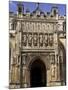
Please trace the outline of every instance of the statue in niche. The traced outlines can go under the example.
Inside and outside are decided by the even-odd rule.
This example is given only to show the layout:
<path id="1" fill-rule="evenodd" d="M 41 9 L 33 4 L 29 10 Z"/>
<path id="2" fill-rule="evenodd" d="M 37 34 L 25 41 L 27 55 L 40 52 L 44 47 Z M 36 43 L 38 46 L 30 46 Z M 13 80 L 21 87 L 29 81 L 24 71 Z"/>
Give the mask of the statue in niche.
<path id="1" fill-rule="evenodd" d="M 20 31 L 21 29 L 21 23 L 19 22 L 17 22 L 17 25 L 16 30 Z"/>
<path id="2" fill-rule="evenodd" d="M 13 30 L 13 25 L 11 21 L 9 24 L 11 30 L 12 28 Z"/>
<path id="3" fill-rule="evenodd" d="M 27 38 L 26 34 L 23 34 L 23 45 L 26 46 L 27 44 Z"/>
<path id="4" fill-rule="evenodd" d="M 13 30 L 14 30 L 14 20 L 11 20 L 10 25 L 10 29 Z"/>
<path id="5" fill-rule="evenodd" d="M 51 60 L 51 64 L 55 64 L 55 55 L 51 55 L 50 58 Z"/>
<path id="6" fill-rule="evenodd" d="M 28 39 L 28 45 L 31 46 L 32 46 L 32 34 L 29 34 Z"/>
<path id="7" fill-rule="evenodd" d="M 52 46 L 53 44 L 53 35 L 49 35 L 49 45 Z"/>
<path id="8" fill-rule="evenodd" d="M 39 42 L 40 46 L 43 46 L 43 34 L 40 34 L 39 37 Z"/>
<path id="9" fill-rule="evenodd" d="M 38 34 L 34 34 L 33 41 L 34 46 L 37 46 L 37 40 L 38 42 L 37 35 Z"/>
<path id="10" fill-rule="evenodd" d="M 55 67 L 52 63 L 51 70 L 51 76 L 54 77 L 55 77 Z"/>
<path id="11" fill-rule="evenodd" d="M 45 46 L 48 46 L 48 36 L 49 35 L 45 34 L 44 39 Z"/>
<path id="12" fill-rule="evenodd" d="M 23 55 L 22 58 L 22 64 L 25 65 L 26 63 L 26 55 Z"/>

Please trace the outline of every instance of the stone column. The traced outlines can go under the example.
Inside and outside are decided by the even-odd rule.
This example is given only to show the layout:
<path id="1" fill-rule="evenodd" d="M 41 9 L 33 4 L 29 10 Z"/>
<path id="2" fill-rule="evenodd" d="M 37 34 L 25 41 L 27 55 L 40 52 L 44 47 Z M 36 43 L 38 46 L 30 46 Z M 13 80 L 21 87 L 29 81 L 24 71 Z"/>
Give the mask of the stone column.
<path id="1" fill-rule="evenodd" d="M 59 48 L 58 43 L 58 36 L 56 32 L 56 36 L 55 47 L 55 65 L 56 73 L 55 84 L 57 85 L 61 85 L 60 82 L 61 84 L 60 79 L 60 68 L 59 59 L 59 55 L 58 46 Z"/>
<path id="2" fill-rule="evenodd" d="M 56 56 L 56 64 L 57 68 L 56 66 L 57 70 L 57 74 L 56 79 L 58 81 L 60 81 L 60 69 L 59 58 L 58 53 Z"/>
<path id="3" fill-rule="evenodd" d="M 16 65 L 15 70 L 15 78 L 16 88 L 20 88 L 20 69 L 18 65 Z"/>
<path id="4" fill-rule="evenodd" d="M 54 44 L 55 56 L 55 62 L 54 67 L 55 65 L 54 69 L 55 67 L 55 76 L 54 81 L 54 85 L 57 86 L 61 85 L 60 76 L 60 70 L 59 65 L 60 67 L 59 62 L 58 49 L 58 37 L 57 30 L 55 28 L 54 39 Z"/>
<path id="5" fill-rule="evenodd" d="M 59 55 L 59 59 L 60 67 L 60 72 L 61 78 L 60 76 L 61 84 L 61 85 L 65 85 L 65 81 L 64 83 L 65 79 L 65 78 L 64 74 L 65 76 L 64 68 L 65 70 L 63 59 L 63 55 Z"/>
<path id="6" fill-rule="evenodd" d="M 14 65 L 13 69 L 14 67 L 13 71 L 14 69 L 13 74 L 14 76 L 13 77 L 14 79 L 13 80 L 15 84 L 14 88 L 20 88 L 20 68 L 18 55 L 17 54 L 16 60 L 14 64 Z"/>
<path id="7" fill-rule="evenodd" d="M 59 59 L 58 50 L 58 46 L 57 49 L 55 52 L 55 60 L 56 72 L 56 76 L 55 80 L 56 78 L 55 82 L 56 80 L 56 85 L 59 85 L 57 86 L 61 85 L 60 76 L 60 66 Z"/>
<path id="8" fill-rule="evenodd" d="M 26 65 L 27 57 L 26 59 L 26 54 L 23 54 L 22 57 L 22 87 L 26 88 L 27 86 L 28 88 L 28 80 L 27 82 L 28 70 Z"/>
<path id="9" fill-rule="evenodd" d="M 55 52 L 55 56 L 54 54 L 55 57 L 53 62 L 53 58 L 52 61 L 50 64 L 50 75 L 51 73 L 50 85 L 53 86 L 61 85 L 60 76 L 60 68 L 59 63 L 58 54 L 57 56 Z"/>
<path id="10" fill-rule="evenodd" d="M 55 53 L 51 53 L 50 56 L 50 86 L 54 86 L 56 79 L 56 71 L 55 58 Z"/>

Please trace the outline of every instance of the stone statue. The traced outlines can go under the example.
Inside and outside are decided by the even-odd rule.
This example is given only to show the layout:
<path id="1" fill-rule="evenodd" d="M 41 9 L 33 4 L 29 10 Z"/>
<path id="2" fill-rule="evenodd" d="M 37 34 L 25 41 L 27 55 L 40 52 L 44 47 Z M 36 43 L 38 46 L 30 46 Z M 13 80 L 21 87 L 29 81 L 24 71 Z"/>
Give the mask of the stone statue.
<path id="1" fill-rule="evenodd" d="M 45 34 L 44 39 L 45 46 L 48 46 L 48 35 L 46 35 Z"/>
<path id="2" fill-rule="evenodd" d="M 51 76 L 54 77 L 55 77 L 55 67 L 52 63 L 51 72 Z"/>
<path id="3" fill-rule="evenodd" d="M 24 33 L 23 35 L 23 45 L 26 46 L 27 42 L 27 37 Z"/>
<path id="4" fill-rule="evenodd" d="M 32 34 L 29 34 L 28 39 L 28 45 L 31 46 L 32 44 Z"/>
<path id="5" fill-rule="evenodd" d="M 21 23 L 18 21 L 17 23 L 16 30 L 19 31 L 21 30 Z"/>
<path id="6" fill-rule="evenodd" d="M 13 30 L 14 30 L 14 21 L 12 19 L 10 23 L 9 26 L 10 24 L 10 29 Z"/>
<path id="7" fill-rule="evenodd" d="M 43 46 L 43 35 L 39 35 L 39 42 L 40 46 Z"/>
<path id="8" fill-rule="evenodd" d="M 49 35 L 49 45 L 52 46 L 53 44 L 53 35 Z"/>
<path id="9" fill-rule="evenodd" d="M 34 34 L 33 41 L 34 46 L 37 46 L 37 34 Z"/>

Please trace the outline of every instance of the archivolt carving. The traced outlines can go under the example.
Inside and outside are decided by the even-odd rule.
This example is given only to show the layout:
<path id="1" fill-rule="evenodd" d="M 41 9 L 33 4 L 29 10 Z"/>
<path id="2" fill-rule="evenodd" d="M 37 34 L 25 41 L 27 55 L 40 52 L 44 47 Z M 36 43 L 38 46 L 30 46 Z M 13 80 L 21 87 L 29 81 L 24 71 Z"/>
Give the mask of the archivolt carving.
<path id="1" fill-rule="evenodd" d="M 27 58 L 27 67 L 30 67 L 31 63 L 38 59 L 42 60 L 46 66 L 47 69 L 50 69 L 50 57 L 48 53 L 42 53 L 42 54 L 41 53 L 29 53 Z M 43 55 L 42 55 L 43 54 Z M 47 63 L 47 64 L 46 64 Z"/>

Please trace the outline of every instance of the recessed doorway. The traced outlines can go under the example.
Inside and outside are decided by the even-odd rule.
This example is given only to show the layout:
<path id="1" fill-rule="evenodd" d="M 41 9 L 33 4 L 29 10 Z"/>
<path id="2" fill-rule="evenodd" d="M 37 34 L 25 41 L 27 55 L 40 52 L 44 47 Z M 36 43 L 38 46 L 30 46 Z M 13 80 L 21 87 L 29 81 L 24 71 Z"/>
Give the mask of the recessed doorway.
<path id="1" fill-rule="evenodd" d="M 45 64 L 41 61 L 43 60 L 38 59 L 36 60 L 31 64 L 30 73 L 30 86 L 33 87 L 45 87 L 46 85 L 46 69 Z"/>

